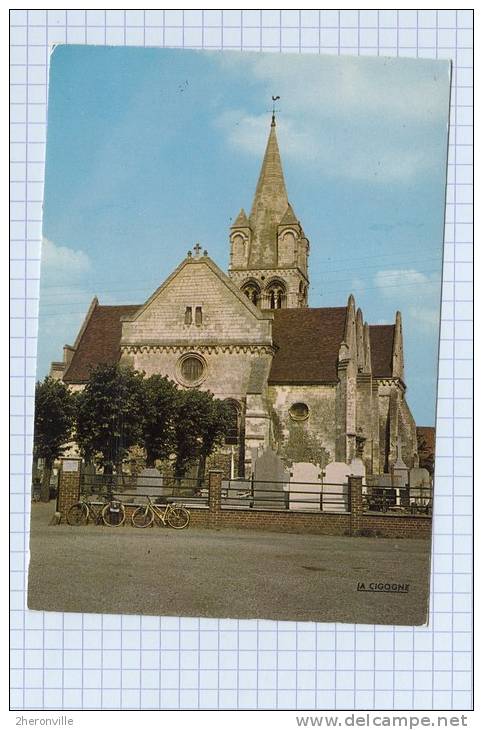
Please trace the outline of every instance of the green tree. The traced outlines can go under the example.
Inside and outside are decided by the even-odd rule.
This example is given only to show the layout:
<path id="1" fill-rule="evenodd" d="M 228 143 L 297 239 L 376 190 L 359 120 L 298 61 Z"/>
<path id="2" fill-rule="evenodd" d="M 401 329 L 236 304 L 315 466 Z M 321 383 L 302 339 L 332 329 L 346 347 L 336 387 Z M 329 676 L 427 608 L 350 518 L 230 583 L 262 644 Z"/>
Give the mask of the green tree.
<path id="1" fill-rule="evenodd" d="M 117 365 L 101 365 L 92 370 L 89 380 L 84 389 L 78 396 L 78 404 L 76 418 L 76 438 L 82 453 L 87 461 L 97 459 L 105 474 L 111 474 L 115 464 L 119 473 L 121 464 L 130 446 L 143 443 L 143 428 L 145 401 L 144 375 L 128 367 Z"/>
<path id="2" fill-rule="evenodd" d="M 221 446 L 229 432 L 233 429 L 233 415 L 230 408 L 227 403 L 218 399 L 214 398 L 212 394 L 208 392 L 209 399 L 206 400 L 206 411 L 200 423 L 200 442 L 199 457 L 198 478 L 203 479 L 205 471 L 207 458 L 212 454 L 216 447 Z"/>
<path id="3" fill-rule="evenodd" d="M 151 376 L 144 381 L 145 403 L 143 430 L 144 445 L 146 450 L 147 466 L 153 467 L 156 459 L 167 459 L 174 450 L 175 445 L 174 430 L 174 424 L 178 399 L 177 385 L 166 377 L 156 374 Z"/>
<path id="4" fill-rule="evenodd" d="M 75 413 L 75 397 L 64 383 L 47 376 L 42 382 L 37 382 L 35 392 L 34 442 L 33 449 L 34 457 L 44 459 L 44 466 L 41 487 L 41 500 L 45 502 L 49 501 L 50 481 L 54 461 L 61 456 L 65 449 L 66 443 L 71 439 Z"/>
<path id="5" fill-rule="evenodd" d="M 178 480 L 184 477 L 188 468 L 200 459 L 199 474 L 203 473 L 206 460 L 216 447 L 223 442 L 224 437 L 230 426 L 230 418 L 227 406 L 222 401 L 215 399 L 212 393 L 195 389 L 179 391 L 174 428 L 176 461 L 175 462 L 175 475 Z"/>
<path id="6" fill-rule="evenodd" d="M 434 446 L 431 446 L 430 442 L 426 439 L 424 435 L 417 433 L 417 442 L 419 458 L 419 466 L 426 469 L 432 477 L 434 474 L 434 467 L 435 461 Z"/>

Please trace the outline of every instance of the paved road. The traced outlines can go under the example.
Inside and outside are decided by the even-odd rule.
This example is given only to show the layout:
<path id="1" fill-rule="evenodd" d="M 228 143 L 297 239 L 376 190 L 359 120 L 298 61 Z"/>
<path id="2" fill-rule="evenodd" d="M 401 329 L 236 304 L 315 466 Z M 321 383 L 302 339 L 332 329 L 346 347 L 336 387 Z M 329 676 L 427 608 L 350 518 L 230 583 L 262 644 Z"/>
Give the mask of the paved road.
<path id="1" fill-rule="evenodd" d="M 179 531 L 159 527 L 137 530 L 130 528 L 48 526 L 54 505 L 33 504 L 28 606 L 32 609 L 74 612 L 125 613 L 211 617 L 252 618 L 330 622 L 384 623 L 413 625 L 426 622 L 425 608 L 429 568 L 429 542 L 424 540 L 402 540 L 298 535 L 240 530 L 219 530 L 195 528 Z M 360 582 L 409 583 L 409 592 L 405 594 L 358 592 L 356 583 Z"/>

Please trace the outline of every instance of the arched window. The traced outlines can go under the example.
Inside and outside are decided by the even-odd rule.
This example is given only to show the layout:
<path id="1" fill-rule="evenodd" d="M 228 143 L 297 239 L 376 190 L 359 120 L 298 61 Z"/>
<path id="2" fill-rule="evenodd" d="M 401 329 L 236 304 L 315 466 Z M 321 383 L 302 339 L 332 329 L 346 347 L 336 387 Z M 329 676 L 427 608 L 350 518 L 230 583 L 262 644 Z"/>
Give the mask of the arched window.
<path id="1" fill-rule="evenodd" d="M 267 295 L 268 305 L 269 309 L 278 309 L 286 307 L 286 293 L 285 286 L 280 281 L 276 281 L 271 283 L 267 289 Z"/>
<path id="2" fill-rule="evenodd" d="M 260 288 L 255 281 L 250 281 L 243 285 L 242 290 L 249 300 L 256 306 L 258 306 L 260 299 Z"/>
<path id="3" fill-rule="evenodd" d="M 229 413 L 229 427 L 225 439 L 225 443 L 237 445 L 239 443 L 240 423 L 240 408 L 238 402 L 232 399 L 224 400 L 225 404 Z"/>

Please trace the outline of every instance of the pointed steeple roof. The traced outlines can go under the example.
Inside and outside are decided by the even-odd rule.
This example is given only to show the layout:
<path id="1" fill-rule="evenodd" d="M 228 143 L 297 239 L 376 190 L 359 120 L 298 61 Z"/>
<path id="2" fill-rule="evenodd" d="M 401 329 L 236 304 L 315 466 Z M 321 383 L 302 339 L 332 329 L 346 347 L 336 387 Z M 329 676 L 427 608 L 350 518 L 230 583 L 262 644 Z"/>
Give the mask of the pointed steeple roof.
<path id="1" fill-rule="evenodd" d="M 289 203 L 287 208 L 280 222 L 280 225 L 284 225 L 295 224 L 299 222 L 296 216 L 290 203 Z"/>
<path id="2" fill-rule="evenodd" d="M 246 214 L 244 209 L 242 207 L 237 217 L 231 227 L 231 228 L 240 227 L 247 227 L 249 226 L 249 222 Z"/>
<path id="3" fill-rule="evenodd" d="M 276 263 L 276 240 L 277 228 L 289 205 L 277 139 L 275 119 L 272 119 L 271 127 L 249 219 L 253 235 L 253 241 L 251 253 L 252 264 L 267 267 Z"/>

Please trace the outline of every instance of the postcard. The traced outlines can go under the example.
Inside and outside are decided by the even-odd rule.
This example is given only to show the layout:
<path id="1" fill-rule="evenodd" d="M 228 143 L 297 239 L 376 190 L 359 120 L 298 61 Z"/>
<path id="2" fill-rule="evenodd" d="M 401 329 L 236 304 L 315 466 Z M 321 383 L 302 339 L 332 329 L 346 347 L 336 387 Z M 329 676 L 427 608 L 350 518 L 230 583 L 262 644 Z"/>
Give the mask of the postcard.
<path id="1" fill-rule="evenodd" d="M 449 61 L 60 45 L 51 55 L 34 441 L 28 606 L 49 611 L 413 625 L 427 623 L 433 502 L 436 398 L 451 67 Z"/>

